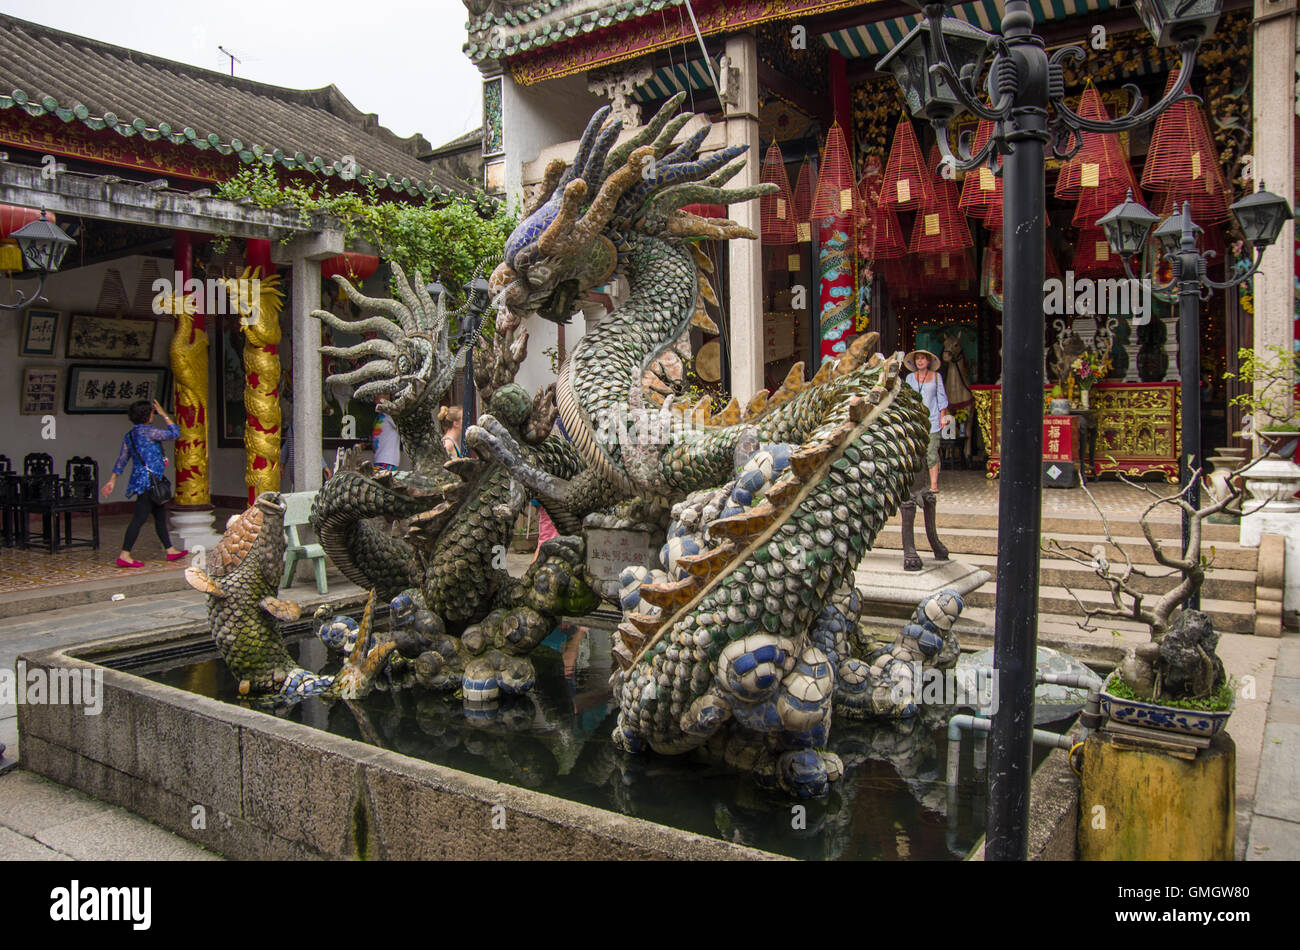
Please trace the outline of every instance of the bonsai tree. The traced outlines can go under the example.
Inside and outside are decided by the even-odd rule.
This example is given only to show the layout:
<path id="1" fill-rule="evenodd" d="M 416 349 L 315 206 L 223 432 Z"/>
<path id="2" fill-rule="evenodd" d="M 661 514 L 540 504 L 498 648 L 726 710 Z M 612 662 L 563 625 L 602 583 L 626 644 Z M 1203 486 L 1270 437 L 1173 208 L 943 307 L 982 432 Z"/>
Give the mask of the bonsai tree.
<path id="1" fill-rule="evenodd" d="M 1240 516 L 1245 481 L 1240 477 L 1260 460 L 1254 459 L 1234 470 L 1228 477 L 1229 490 L 1223 497 L 1197 508 L 1188 499 L 1192 485 L 1200 480 L 1200 469 L 1193 472 L 1189 484 L 1176 493 L 1162 496 L 1150 487 L 1120 476 L 1123 481 L 1153 498 L 1138 520 L 1157 567 L 1137 566 L 1126 547 L 1116 542 L 1104 512 L 1085 483 L 1083 488 L 1098 513 L 1108 545 L 1119 552 L 1122 562 L 1113 561 L 1107 554 L 1107 545 L 1097 544 L 1089 550 L 1051 538 L 1044 544 L 1044 551 L 1092 569 L 1102 579 L 1112 596 L 1109 606 L 1089 606 L 1070 590 L 1084 618 L 1078 625 L 1084 630 L 1095 631 L 1097 618 L 1135 621 L 1149 628 L 1150 642 L 1133 650 L 1118 669 L 1120 675 L 1119 696 L 1197 708 L 1222 708 L 1232 700 L 1222 662 L 1215 653 L 1218 638 L 1207 613 L 1179 608 L 1189 597 L 1199 593 L 1213 561 L 1202 554 L 1203 526 L 1209 516 L 1223 512 Z M 1187 547 L 1177 556 L 1165 550 L 1153 533 L 1151 515 L 1168 507 L 1190 516 Z M 1165 593 L 1153 594 L 1139 590 L 1139 579 L 1175 578 L 1179 581 Z"/>
<path id="2" fill-rule="evenodd" d="M 1280 345 L 1271 345 L 1262 354 L 1245 347 L 1238 351 L 1239 369 L 1237 373 L 1230 372 L 1223 374 L 1226 380 L 1236 379 L 1250 383 L 1251 388 L 1229 400 L 1230 405 L 1239 407 L 1252 418 L 1255 431 L 1272 431 L 1297 432 L 1292 394 L 1300 375 L 1300 352 Z"/>

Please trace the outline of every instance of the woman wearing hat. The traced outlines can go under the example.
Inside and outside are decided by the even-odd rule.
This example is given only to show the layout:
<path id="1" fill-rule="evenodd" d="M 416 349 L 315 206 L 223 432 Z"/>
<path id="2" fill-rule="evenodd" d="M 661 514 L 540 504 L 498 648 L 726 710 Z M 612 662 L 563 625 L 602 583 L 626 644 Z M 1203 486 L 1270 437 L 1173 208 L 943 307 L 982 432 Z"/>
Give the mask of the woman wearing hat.
<path id="1" fill-rule="evenodd" d="M 948 401 L 943 382 L 939 374 L 940 359 L 930 351 L 919 349 L 905 356 L 905 366 L 912 371 L 905 380 L 919 394 L 930 416 L 930 434 L 926 457 L 926 463 L 929 470 L 929 490 L 921 490 L 920 486 L 924 484 L 924 473 L 918 471 L 909 500 L 900 505 L 901 529 L 905 571 L 918 571 L 924 567 L 914 548 L 914 523 L 918 497 L 922 506 L 926 534 L 936 560 L 947 560 L 949 552 L 938 537 L 936 506 L 937 485 L 940 468 L 939 448 L 941 427 L 952 417 L 947 411 Z"/>
<path id="2" fill-rule="evenodd" d="M 937 493 L 940 468 L 939 446 L 941 429 L 952 417 L 947 411 L 948 400 L 942 379 L 939 374 L 940 358 L 926 349 L 917 349 L 906 356 L 905 365 L 911 372 L 906 379 L 907 384 L 921 395 L 922 400 L 930 415 L 930 433 L 926 456 L 926 463 L 929 469 L 931 491 Z"/>

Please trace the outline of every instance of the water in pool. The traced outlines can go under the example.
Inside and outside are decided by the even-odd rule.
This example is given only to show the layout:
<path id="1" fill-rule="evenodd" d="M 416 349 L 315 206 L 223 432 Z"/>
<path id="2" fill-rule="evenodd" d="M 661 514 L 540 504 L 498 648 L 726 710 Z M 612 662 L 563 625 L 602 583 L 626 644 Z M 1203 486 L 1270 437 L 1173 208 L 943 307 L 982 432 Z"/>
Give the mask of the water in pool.
<path id="1" fill-rule="evenodd" d="M 845 775 L 826 800 L 806 803 L 806 814 L 800 816 L 789 799 L 763 792 L 750 778 L 699 752 L 689 756 L 627 755 L 615 749 L 610 738 L 618 712 L 607 682 L 611 672 L 609 625 L 565 623 L 532 656 L 538 677 L 532 694 L 506 698 L 493 709 L 468 710 L 457 696 L 419 690 L 377 690 L 355 706 L 312 699 L 276 714 L 313 727 L 455 769 L 693 832 L 797 858 L 828 860 L 961 859 L 983 832 L 985 778 L 971 767 L 971 752 L 963 748 L 962 783 L 952 794 L 945 787 L 946 735 L 942 720 L 863 724 L 839 716 L 833 724 L 830 747 L 844 760 Z M 217 656 L 196 659 L 192 656 L 115 665 L 154 680 L 231 703 L 240 702 L 233 679 Z M 299 637 L 288 644 L 300 664 L 316 672 L 337 668 L 315 638 Z"/>

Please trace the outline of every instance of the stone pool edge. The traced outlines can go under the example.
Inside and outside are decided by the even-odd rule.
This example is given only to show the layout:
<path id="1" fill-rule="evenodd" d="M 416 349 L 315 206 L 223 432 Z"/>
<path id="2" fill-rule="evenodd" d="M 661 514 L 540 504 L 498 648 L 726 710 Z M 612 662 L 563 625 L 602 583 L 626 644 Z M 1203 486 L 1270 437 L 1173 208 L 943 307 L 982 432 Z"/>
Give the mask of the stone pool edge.
<path id="1" fill-rule="evenodd" d="M 189 840 L 232 859 L 544 860 L 783 860 L 781 856 L 527 790 L 427 762 L 95 664 L 92 658 L 128 648 L 155 647 L 194 637 L 193 628 L 162 633 L 140 633 L 23 654 L 27 669 L 103 669 L 103 709 L 94 717 L 71 705 L 20 705 L 17 712 L 24 768 L 134 812 Z"/>

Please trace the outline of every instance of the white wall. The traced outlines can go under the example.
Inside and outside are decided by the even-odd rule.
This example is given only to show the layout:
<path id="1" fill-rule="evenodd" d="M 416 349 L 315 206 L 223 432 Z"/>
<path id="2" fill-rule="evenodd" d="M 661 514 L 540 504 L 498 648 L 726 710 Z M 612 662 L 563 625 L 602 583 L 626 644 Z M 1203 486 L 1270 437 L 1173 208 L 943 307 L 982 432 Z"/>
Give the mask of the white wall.
<path id="1" fill-rule="evenodd" d="M 30 452 L 47 452 L 53 457 L 56 471 L 62 473 L 65 460 L 75 455 L 90 455 L 99 461 L 101 477 L 106 479 L 117 457 L 123 435 L 129 426 L 125 414 L 66 414 L 65 405 L 68 365 L 96 361 L 83 358 L 69 360 L 65 356 L 72 314 L 94 314 L 105 272 L 110 268 L 118 269 L 128 298 L 133 298 L 144 261 L 143 257 L 132 257 L 54 274 L 47 280 L 39 309 L 53 309 L 62 312 L 53 357 L 20 357 L 23 316 L 13 312 L 0 312 L 0 375 L 5 390 L 0 396 L 0 452 L 8 456 L 17 470 L 21 467 L 23 457 Z M 54 440 L 42 439 L 42 417 L 18 414 L 22 368 L 36 365 L 61 368 Z M 167 351 L 172 335 L 171 323 L 159 322 L 149 365 L 168 365 Z M 35 280 L 12 284 L 29 294 L 35 291 Z M 111 501 L 125 501 L 124 483 Z M 168 262 L 158 261 L 159 271 L 165 273 Z M 6 286 L 4 296 L 6 302 L 14 298 Z M 147 365 L 128 361 L 123 367 Z"/>
<path id="2" fill-rule="evenodd" d="M 505 186 L 509 202 L 518 202 L 522 200 L 523 166 L 536 160 L 544 147 L 579 138 L 592 114 L 604 104 L 605 100 L 586 91 L 586 76 L 581 74 L 527 86 L 517 84 L 508 72 L 503 76 L 502 93 L 502 113 L 504 148 L 507 157 Z"/>

